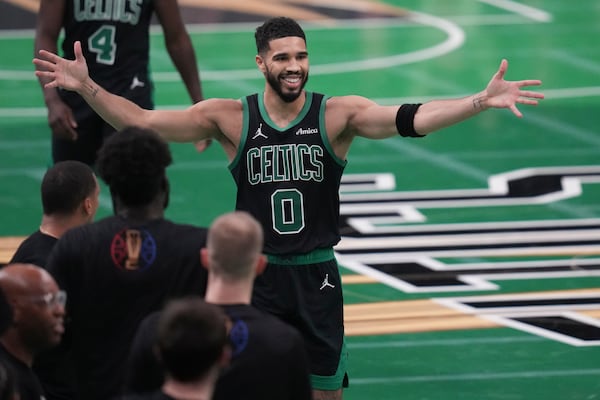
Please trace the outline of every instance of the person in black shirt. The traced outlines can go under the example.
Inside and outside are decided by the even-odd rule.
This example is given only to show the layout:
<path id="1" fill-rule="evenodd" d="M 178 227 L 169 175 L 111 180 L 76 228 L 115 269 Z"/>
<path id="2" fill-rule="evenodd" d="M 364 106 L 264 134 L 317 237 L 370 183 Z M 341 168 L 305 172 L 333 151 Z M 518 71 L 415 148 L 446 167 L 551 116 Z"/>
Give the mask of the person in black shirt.
<path id="1" fill-rule="evenodd" d="M 45 399 L 41 384 L 31 368 L 36 355 L 42 351 L 57 345 L 60 341 L 64 330 L 63 323 L 65 312 L 64 308 L 66 297 L 65 292 L 61 291 L 52 276 L 42 268 L 29 264 L 10 264 L 0 270 L 0 285 L 13 309 L 12 323 L 0 337 L 0 359 L 5 361 L 16 379 L 18 396 L 20 400 L 41 400 Z"/>
<path id="2" fill-rule="evenodd" d="M 252 302 L 257 307 L 275 315 L 295 326 L 303 336 L 309 356 L 315 399 L 341 399 L 343 387 L 347 386 L 346 366 L 347 356 L 344 338 L 342 285 L 333 248 L 339 241 L 339 185 L 350 147 L 355 138 L 384 139 L 398 136 L 421 137 L 472 117 L 492 108 L 510 109 L 518 118 L 522 116 L 517 104 L 536 105 L 543 94 L 523 88 L 542 84 L 539 80 L 508 81 L 504 79 L 509 64 L 504 59 L 484 90 L 472 95 L 455 99 L 433 100 L 423 104 L 380 105 L 365 97 L 353 95 L 331 97 L 305 90 L 309 75 L 309 60 L 305 32 L 295 20 L 284 17 L 276 17 L 268 20 L 256 29 L 256 65 L 265 78 L 264 92 L 237 99 L 208 99 L 184 110 L 145 110 L 124 98 L 110 93 L 89 76 L 80 43 L 74 42 L 74 60 L 70 61 L 43 50 L 33 62 L 44 70 L 35 74 L 48 80 L 47 88 L 61 87 L 78 93 L 109 123 L 118 128 L 129 125 L 138 125 L 152 129 L 168 140 L 181 142 L 214 139 L 221 144 L 230 163 L 229 167 L 237 186 L 236 210 L 247 211 L 259 220 L 265 232 L 265 251 L 270 265 L 255 283 Z"/>
<path id="3" fill-rule="evenodd" d="M 43 212 L 41 223 L 39 229 L 26 238 L 19 246 L 9 263 L 30 263 L 41 267 L 45 267 L 49 253 L 60 236 L 70 228 L 92 222 L 98 208 L 100 189 L 93 170 L 87 165 L 78 161 L 68 160 L 57 163 L 46 171 L 41 184 L 41 200 Z"/>
<path id="4" fill-rule="evenodd" d="M 160 309 L 171 298 L 204 293 L 207 274 L 200 262 L 200 250 L 205 244 L 207 229 L 173 222 L 163 216 L 169 197 L 169 186 L 166 170 L 172 159 L 168 144 L 153 132 L 129 126 L 109 138 L 99 152 L 97 164 L 98 174 L 109 187 L 115 215 L 69 230 L 58 240 L 49 257 L 47 267 L 64 290 L 68 292 L 67 310 L 69 318 L 67 332 L 72 340 L 71 350 L 76 376 L 76 398 L 91 400 L 105 400 L 120 392 L 130 343 L 141 320 L 149 314 Z"/>
<path id="5" fill-rule="evenodd" d="M 92 222 L 98 209 L 100 189 L 94 172 L 88 165 L 78 161 L 66 160 L 55 164 L 46 171 L 41 184 L 41 200 L 43 211 L 42 219 L 39 229 L 26 238 L 20 245 L 9 263 L 30 263 L 45 268 L 49 254 L 57 241 L 67 230 L 80 225 Z M 68 337 L 64 335 L 61 343 L 57 346 L 39 354 L 35 359 L 33 369 L 43 386 L 47 400 L 67 400 L 72 398 L 73 375 L 68 359 Z"/>
<path id="6" fill-rule="evenodd" d="M 229 343 L 227 339 L 228 319 L 221 309 L 216 306 L 207 303 L 199 297 L 191 297 L 170 302 L 160 316 L 157 329 L 156 351 L 165 372 L 165 378 L 159 389 L 149 393 L 134 394 L 123 399 L 128 400 L 212 400 L 213 390 L 221 369 L 228 363 L 230 355 Z M 237 399 L 232 397 L 228 399 Z"/>
<path id="7" fill-rule="evenodd" d="M 261 254 L 263 243 L 262 228 L 254 218 L 245 212 L 231 212 L 218 217 L 209 228 L 207 247 L 202 250 L 203 264 L 209 271 L 205 300 L 222 308 L 231 320 L 230 340 L 232 351 L 231 362 L 224 369 L 215 389 L 214 400 L 240 399 L 253 400 L 308 400 L 312 398 L 309 367 L 302 338 L 296 330 L 275 317 L 260 311 L 250 305 L 253 283 L 256 275 L 262 273 L 266 265 L 265 256 Z M 133 344 L 128 365 L 127 391 L 137 393 L 149 392 L 159 387 L 163 381 L 163 372 L 153 350 L 157 333 L 157 324 L 161 313 L 155 313 L 145 319 L 139 329 Z"/>

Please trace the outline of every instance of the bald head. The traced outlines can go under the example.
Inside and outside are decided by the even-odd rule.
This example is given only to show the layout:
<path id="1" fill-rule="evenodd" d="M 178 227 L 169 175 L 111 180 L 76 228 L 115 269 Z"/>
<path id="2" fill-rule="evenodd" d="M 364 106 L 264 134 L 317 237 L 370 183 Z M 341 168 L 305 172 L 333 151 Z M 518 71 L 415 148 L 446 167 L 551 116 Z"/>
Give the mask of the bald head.
<path id="1" fill-rule="evenodd" d="M 229 280 L 239 280 L 253 276 L 256 264 L 262 254 L 263 242 L 263 231 L 261 225 L 247 212 L 237 211 L 222 215 L 215 220 L 209 229 L 207 241 L 207 247 L 209 270 L 213 273 Z"/>
<path id="2" fill-rule="evenodd" d="M 31 363 L 32 357 L 40 351 L 57 345 L 60 341 L 64 330 L 63 326 L 65 293 L 59 291 L 58 285 L 49 273 L 43 269 L 31 264 L 18 264 L 14 263 L 0 269 L 0 286 L 12 308 L 13 312 L 12 324 L 2 336 L 4 344 L 9 348 L 22 350 L 17 356 L 27 363 Z"/>
<path id="3" fill-rule="evenodd" d="M 19 296 L 23 296 L 45 294 L 48 289 L 53 289 L 57 287 L 56 283 L 50 274 L 40 267 L 30 264 L 25 264 L 15 263 L 0 269 L 0 286 L 10 301 Z"/>

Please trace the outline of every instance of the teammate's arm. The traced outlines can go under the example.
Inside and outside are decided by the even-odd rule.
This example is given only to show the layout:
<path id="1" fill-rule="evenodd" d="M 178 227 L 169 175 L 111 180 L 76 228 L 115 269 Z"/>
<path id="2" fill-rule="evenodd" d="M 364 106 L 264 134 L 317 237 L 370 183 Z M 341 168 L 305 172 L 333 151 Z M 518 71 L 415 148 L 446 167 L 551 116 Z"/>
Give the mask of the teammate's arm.
<path id="1" fill-rule="evenodd" d="M 176 0 L 155 0 L 155 6 L 156 14 L 161 24 L 164 34 L 166 48 L 186 87 L 189 95 L 193 103 L 203 100 L 203 97 L 195 53 L 191 40 L 182 20 L 180 11 Z"/>
<path id="2" fill-rule="evenodd" d="M 63 16 L 66 0 L 41 0 L 39 10 L 37 16 L 35 37 L 34 44 L 34 54 L 37 55 L 42 48 L 54 53 L 58 53 L 58 40 L 63 22 Z M 43 95 L 46 106 L 48 110 L 48 123 L 55 137 L 70 139 L 76 139 L 77 135 L 75 129 L 77 125 L 71 109 L 61 99 L 58 94 L 56 88 L 46 88 L 45 86 L 50 80 L 45 77 L 39 77 L 39 81 L 42 87 Z"/>

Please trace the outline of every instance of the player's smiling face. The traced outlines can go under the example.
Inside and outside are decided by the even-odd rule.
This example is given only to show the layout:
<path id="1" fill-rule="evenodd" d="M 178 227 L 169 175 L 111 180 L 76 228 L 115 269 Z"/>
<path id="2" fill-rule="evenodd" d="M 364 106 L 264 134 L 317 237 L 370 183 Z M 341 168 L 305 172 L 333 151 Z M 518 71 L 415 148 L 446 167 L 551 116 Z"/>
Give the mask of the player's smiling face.
<path id="1" fill-rule="evenodd" d="M 284 102 L 292 102 L 299 97 L 308 79 L 308 71 L 309 65 L 308 58 L 308 54 L 305 41 L 299 37 L 292 36 L 273 40 L 269 42 L 270 47 L 266 54 L 257 56 L 257 63 L 260 69 L 263 73 L 269 85 L 279 96 Z"/>

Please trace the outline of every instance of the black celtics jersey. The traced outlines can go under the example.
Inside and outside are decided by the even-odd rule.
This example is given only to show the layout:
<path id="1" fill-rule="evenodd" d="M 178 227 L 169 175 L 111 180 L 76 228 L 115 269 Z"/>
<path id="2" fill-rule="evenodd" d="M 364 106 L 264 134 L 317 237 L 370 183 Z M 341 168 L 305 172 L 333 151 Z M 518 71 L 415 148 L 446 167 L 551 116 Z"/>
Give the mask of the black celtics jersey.
<path id="1" fill-rule="evenodd" d="M 90 76 L 98 83 L 109 91 L 122 91 L 124 86 L 128 88 L 136 75 L 140 85 L 149 85 L 148 79 L 149 47 L 149 25 L 154 9 L 154 0 L 66 0 L 63 20 L 65 37 L 62 46 L 64 57 L 68 59 L 74 59 L 73 45 L 76 40 L 81 41 L 83 53 L 87 62 Z"/>
<path id="2" fill-rule="evenodd" d="M 339 218 L 339 185 L 346 162 L 335 155 L 327 137 L 324 118 L 326 98 L 321 94 L 306 92 L 305 105 L 294 121 L 284 128 L 280 128 L 269 118 L 264 105 L 262 95 L 254 94 L 242 99 L 244 114 L 242 134 L 236 157 L 229 167 L 237 186 L 236 209 L 247 211 L 261 222 L 265 236 L 264 252 L 271 255 L 302 254 L 321 248 L 330 248 L 340 240 L 338 224 Z"/>

